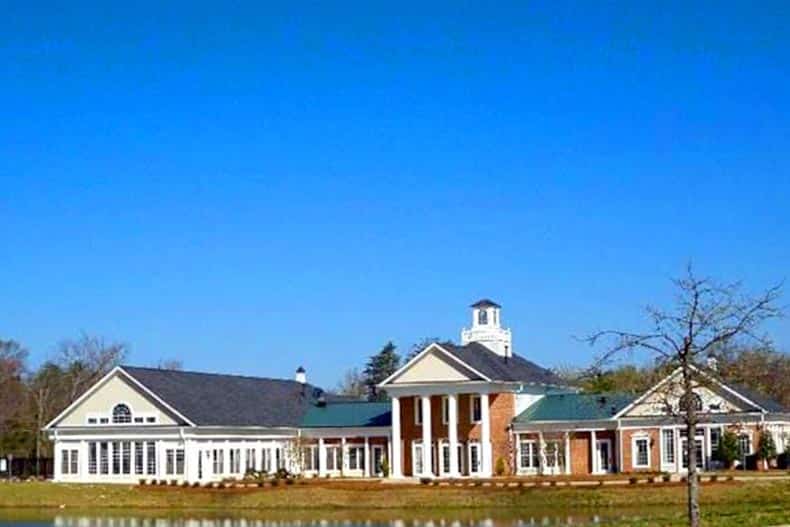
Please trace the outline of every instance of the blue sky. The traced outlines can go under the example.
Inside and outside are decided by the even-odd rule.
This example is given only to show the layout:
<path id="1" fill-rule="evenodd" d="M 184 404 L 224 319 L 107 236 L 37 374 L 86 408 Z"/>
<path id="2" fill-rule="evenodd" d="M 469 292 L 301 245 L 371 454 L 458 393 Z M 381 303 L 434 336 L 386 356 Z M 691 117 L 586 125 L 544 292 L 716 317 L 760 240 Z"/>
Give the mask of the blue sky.
<path id="1" fill-rule="evenodd" d="M 2 243 L 0 336 L 25 342 L 35 364 L 51 355 L 57 342 L 83 331 L 130 343 L 132 364 L 151 364 L 162 358 L 180 358 L 188 368 L 287 377 L 303 363 L 311 380 L 328 386 L 391 338 L 404 350 L 425 335 L 456 339 L 469 318 L 467 305 L 483 295 L 500 301 L 518 353 L 547 366 L 588 362 L 593 352 L 571 338 L 604 327 L 640 328 L 643 304 L 671 302 L 670 280 L 692 259 L 700 272 L 759 290 L 787 277 L 790 254 L 790 39 L 788 2 L 567 3 L 554 2 L 405 3 L 327 2 L 275 7 L 264 2 L 188 3 L 9 3 L 0 22 L 0 239 Z M 786 319 L 766 327 L 783 350 L 790 348 L 790 330 Z"/>

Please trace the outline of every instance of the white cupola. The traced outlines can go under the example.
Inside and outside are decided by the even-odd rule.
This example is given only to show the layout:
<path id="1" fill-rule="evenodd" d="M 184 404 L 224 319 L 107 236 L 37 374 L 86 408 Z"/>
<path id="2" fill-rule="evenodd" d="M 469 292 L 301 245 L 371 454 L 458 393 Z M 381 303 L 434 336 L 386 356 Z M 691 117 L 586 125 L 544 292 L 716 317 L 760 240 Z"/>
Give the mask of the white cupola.
<path id="1" fill-rule="evenodd" d="M 510 330 L 501 326 L 500 311 L 502 306 L 488 299 L 483 299 L 471 305 L 472 311 L 472 328 L 462 330 L 461 341 L 463 345 L 476 342 L 481 344 L 500 356 L 507 357 L 512 356 L 512 349 L 511 345 L 512 339 Z"/>

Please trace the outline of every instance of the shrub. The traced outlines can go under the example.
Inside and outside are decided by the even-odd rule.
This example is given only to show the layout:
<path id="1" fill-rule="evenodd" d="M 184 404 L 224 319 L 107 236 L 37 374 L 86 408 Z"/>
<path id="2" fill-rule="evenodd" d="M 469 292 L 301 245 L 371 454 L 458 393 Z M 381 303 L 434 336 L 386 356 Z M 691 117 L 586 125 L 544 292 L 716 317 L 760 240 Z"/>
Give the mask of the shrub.
<path id="1" fill-rule="evenodd" d="M 649 476 L 647 480 L 649 484 L 650 483 L 655 483 L 656 480 L 654 476 Z"/>
<path id="2" fill-rule="evenodd" d="M 711 482 L 715 482 L 718 481 L 718 475 L 714 474 L 710 476 L 710 480 Z"/>
<path id="3" fill-rule="evenodd" d="M 665 482 L 670 482 L 671 480 L 671 475 L 667 473 L 666 473 L 662 475 L 662 480 Z"/>
<path id="4" fill-rule="evenodd" d="M 638 478 L 633 476 L 629 478 L 629 484 L 631 484 L 633 485 L 638 483 Z"/>
<path id="5" fill-rule="evenodd" d="M 278 479 L 274 479 L 270 482 L 272 486 L 277 486 L 279 485 L 279 481 Z"/>
<path id="6" fill-rule="evenodd" d="M 200 488 L 201 484 L 198 482 L 194 482 L 192 485 L 193 488 Z"/>
<path id="7" fill-rule="evenodd" d="M 432 481 L 432 479 L 427 477 L 423 477 L 421 478 L 420 479 L 420 483 L 424 485 L 427 485 L 431 483 Z"/>
<path id="8" fill-rule="evenodd" d="M 181 484 L 181 486 L 185 488 L 190 486 L 189 482 L 185 481 L 184 480 Z"/>
<path id="9" fill-rule="evenodd" d="M 163 479 L 162 479 L 158 481 L 158 484 L 162 486 L 167 485 L 167 480 Z"/>
<path id="10" fill-rule="evenodd" d="M 496 462 L 495 465 L 495 474 L 500 477 L 504 475 L 505 473 L 506 467 L 504 459 L 501 457 L 499 457 Z"/>
<path id="11" fill-rule="evenodd" d="M 179 484 L 178 480 L 174 479 L 172 479 L 169 481 L 169 485 L 172 486 L 177 486 Z"/>
<path id="12" fill-rule="evenodd" d="M 293 485 L 295 481 L 293 478 L 286 478 L 285 481 L 286 485 Z"/>
<path id="13" fill-rule="evenodd" d="M 388 461 L 385 457 L 381 462 L 381 469 L 383 477 L 385 478 L 389 476 L 389 469 L 390 469 Z"/>
<path id="14" fill-rule="evenodd" d="M 145 486 L 148 482 L 145 478 L 140 478 L 138 481 L 139 485 Z"/>

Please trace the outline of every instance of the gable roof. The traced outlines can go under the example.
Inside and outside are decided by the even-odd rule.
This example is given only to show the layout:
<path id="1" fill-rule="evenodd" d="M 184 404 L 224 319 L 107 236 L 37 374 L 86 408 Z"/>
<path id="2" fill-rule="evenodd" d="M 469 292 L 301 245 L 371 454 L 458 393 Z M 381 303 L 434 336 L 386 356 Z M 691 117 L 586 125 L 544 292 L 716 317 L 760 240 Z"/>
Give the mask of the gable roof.
<path id="1" fill-rule="evenodd" d="M 122 370 L 147 389 L 155 394 L 196 425 L 215 426 L 299 427 L 309 407 L 315 403 L 322 392 L 319 388 L 291 380 L 274 379 L 126 366 L 121 366 Z"/>
<path id="2" fill-rule="evenodd" d="M 302 426 L 306 428 L 347 427 L 391 427 L 391 402 L 339 402 L 337 403 L 329 403 L 323 406 L 313 406 L 309 408 L 302 421 Z"/>
<path id="3" fill-rule="evenodd" d="M 474 342 L 461 346 L 445 343 L 439 344 L 442 348 L 475 370 L 488 377 L 491 381 L 520 382 L 534 384 L 561 385 L 565 384 L 556 374 L 516 354 L 506 358 L 495 353 L 480 343 Z"/>
<path id="4" fill-rule="evenodd" d="M 567 393 L 546 395 L 530 406 L 515 418 L 513 422 L 522 423 L 545 421 L 553 421 L 602 420 L 611 419 L 631 402 L 635 399 L 634 395 L 622 393 L 609 393 L 589 394 Z"/>

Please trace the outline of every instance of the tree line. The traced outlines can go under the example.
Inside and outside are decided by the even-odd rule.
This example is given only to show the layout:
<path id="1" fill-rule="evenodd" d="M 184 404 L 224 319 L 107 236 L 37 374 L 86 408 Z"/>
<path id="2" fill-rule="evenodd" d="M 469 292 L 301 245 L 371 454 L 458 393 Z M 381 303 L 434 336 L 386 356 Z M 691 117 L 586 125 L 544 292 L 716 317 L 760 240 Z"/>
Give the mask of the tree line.
<path id="1" fill-rule="evenodd" d="M 77 338 L 64 340 L 58 343 L 52 357 L 35 368 L 30 367 L 28 349 L 21 343 L 12 339 L 0 339 L 0 443 L 0 455 L 12 455 L 16 457 L 50 457 L 52 453 L 50 443 L 40 430 L 95 383 L 115 367 L 123 362 L 128 354 L 128 347 L 125 343 L 107 340 L 99 336 L 81 334 Z M 171 369 L 181 369 L 181 362 L 176 360 L 161 360 L 156 367 Z"/>

